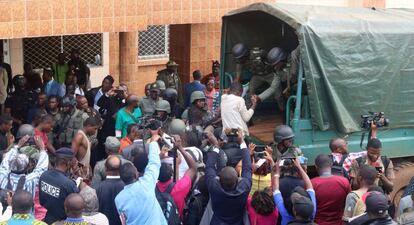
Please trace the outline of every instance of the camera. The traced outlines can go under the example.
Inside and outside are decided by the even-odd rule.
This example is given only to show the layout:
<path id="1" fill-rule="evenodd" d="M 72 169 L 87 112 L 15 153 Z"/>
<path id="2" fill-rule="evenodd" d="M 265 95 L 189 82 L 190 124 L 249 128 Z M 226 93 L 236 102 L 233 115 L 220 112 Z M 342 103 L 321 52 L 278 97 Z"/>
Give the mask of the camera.
<path id="1" fill-rule="evenodd" d="M 256 145 L 255 152 L 253 153 L 255 158 L 260 158 L 258 159 L 264 158 L 265 154 L 265 147 L 267 146 L 263 145 Z"/>
<path id="2" fill-rule="evenodd" d="M 162 123 L 158 117 L 154 116 L 146 116 L 141 118 L 141 122 L 142 123 L 138 124 L 140 129 L 145 129 L 156 130 L 162 127 Z"/>
<path id="3" fill-rule="evenodd" d="M 238 135 L 238 129 L 234 128 L 233 128 L 225 134 L 227 135 L 225 136 L 230 137 L 237 137 Z"/>
<path id="4" fill-rule="evenodd" d="M 361 116 L 361 128 L 366 130 L 370 130 L 371 129 L 371 125 L 372 123 L 378 127 L 387 127 L 389 124 L 389 119 L 385 117 L 385 116 L 384 112 L 369 112 L 368 114 L 362 115 Z"/>

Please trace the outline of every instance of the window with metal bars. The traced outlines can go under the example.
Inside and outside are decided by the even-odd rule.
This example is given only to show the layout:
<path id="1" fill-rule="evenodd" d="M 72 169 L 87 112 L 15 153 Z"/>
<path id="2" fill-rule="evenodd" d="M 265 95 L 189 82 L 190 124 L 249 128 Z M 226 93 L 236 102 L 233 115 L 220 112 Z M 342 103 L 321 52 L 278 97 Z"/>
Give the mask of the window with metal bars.
<path id="1" fill-rule="evenodd" d="M 154 25 L 152 26 L 148 26 L 147 30 L 138 32 L 139 37 L 138 40 L 138 59 L 146 59 L 169 58 L 169 25 Z"/>
<path id="2" fill-rule="evenodd" d="M 102 62 L 103 42 L 103 38 L 101 33 L 96 34 L 71 35 L 63 36 L 56 36 L 32 38 L 23 38 L 23 48 L 24 62 L 28 62 L 32 64 L 33 68 L 38 69 L 49 67 L 54 63 L 56 63 L 58 54 L 61 52 L 67 53 L 67 60 L 69 60 L 71 49 L 79 49 L 81 58 L 88 64 L 96 64 L 96 56 L 99 55 L 100 60 L 97 61 Z"/>

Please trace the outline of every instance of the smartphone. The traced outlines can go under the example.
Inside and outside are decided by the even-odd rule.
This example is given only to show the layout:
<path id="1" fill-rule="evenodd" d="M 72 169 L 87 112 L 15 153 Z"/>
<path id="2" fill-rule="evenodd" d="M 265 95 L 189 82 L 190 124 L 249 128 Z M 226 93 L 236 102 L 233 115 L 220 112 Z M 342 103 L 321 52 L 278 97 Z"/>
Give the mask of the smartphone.
<path id="1" fill-rule="evenodd" d="M 383 173 L 382 168 L 383 167 L 376 167 L 374 168 L 378 171 L 376 172 Z"/>

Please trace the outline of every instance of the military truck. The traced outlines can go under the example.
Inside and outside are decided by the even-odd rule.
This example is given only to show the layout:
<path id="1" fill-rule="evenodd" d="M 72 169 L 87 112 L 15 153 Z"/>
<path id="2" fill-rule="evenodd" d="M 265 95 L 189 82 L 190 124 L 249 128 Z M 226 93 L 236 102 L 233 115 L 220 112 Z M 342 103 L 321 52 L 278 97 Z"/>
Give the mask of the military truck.
<path id="1" fill-rule="evenodd" d="M 249 47 L 256 46 L 269 50 L 275 46 L 284 48 L 289 52 L 296 48 L 300 51 L 297 78 L 296 90 L 286 101 L 286 113 L 277 112 L 273 103 L 273 110 L 258 109 L 251 128 L 251 134 L 267 142 L 272 141 L 273 129 L 283 121 L 292 127 L 296 135 L 295 144 L 303 150 L 311 165 L 318 154 L 330 152 L 328 145 L 330 139 L 337 137 L 346 137 L 350 152 L 359 151 L 367 144 L 367 134 L 361 146 L 361 135 L 369 132 L 361 127 L 361 115 L 365 115 L 369 112 L 383 112 L 390 121 L 389 126 L 380 128 L 377 136 L 383 143 L 383 154 L 393 159 L 396 177 L 394 190 L 391 194 L 392 200 L 397 204 L 405 186 L 414 174 L 414 101 L 414 11 L 405 9 L 345 8 L 280 4 L 256 3 L 230 12 L 223 17 L 221 47 L 221 89 L 227 88 L 234 76 L 235 64 L 232 54 L 232 47 L 237 43 L 243 43 Z M 243 71 L 243 76 L 247 77 L 251 76 L 248 71 Z"/>

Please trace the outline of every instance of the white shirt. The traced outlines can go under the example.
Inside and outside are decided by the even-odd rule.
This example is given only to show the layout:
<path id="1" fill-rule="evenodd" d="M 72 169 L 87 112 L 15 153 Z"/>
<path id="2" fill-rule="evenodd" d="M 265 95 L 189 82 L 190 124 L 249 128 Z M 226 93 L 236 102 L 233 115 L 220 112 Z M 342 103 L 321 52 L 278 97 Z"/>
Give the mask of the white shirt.
<path id="1" fill-rule="evenodd" d="M 229 95 L 224 94 L 221 98 L 221 115 L 223 126 L 223 128 L 239 128 L 243 130 L 245 135 L 249 135 L 248 127 L 246 123 L 250 120 L 254 113 L 254 109 L 247 109 L 244 99 L 242 97 L 231 94 Z"/>

